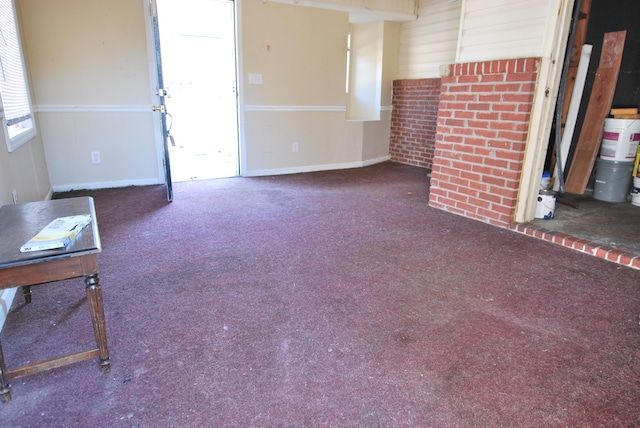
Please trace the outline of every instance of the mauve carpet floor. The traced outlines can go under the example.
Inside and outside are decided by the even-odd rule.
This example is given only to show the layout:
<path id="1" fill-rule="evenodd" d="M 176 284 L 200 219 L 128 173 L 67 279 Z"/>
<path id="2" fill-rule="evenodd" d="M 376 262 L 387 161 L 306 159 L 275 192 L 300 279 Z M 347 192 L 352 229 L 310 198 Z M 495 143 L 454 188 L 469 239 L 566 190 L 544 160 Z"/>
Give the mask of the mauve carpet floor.
<path id="1" fill-rule="evenodd" d="M 166 203 L 164 186 L 73 192 L 59 196 L 94 196 L 104 251 L 99 257 L 112 366 L 111 374 L 103 375 L 93 360 L 14 380 L 11 402 L 0 406 L 0 426 L 7 427 L 395 427 L 640 427 L 640 272 L 520 234 L 430 208 L 426 170 L 390 163 L 360 169 L 262 178 L 240 178 L 175 183 L 175 202 Z M 26 307 L 19 295 L 1 336 L 9 367 L 94 345 L 82 279 L 34 288 L 34 302 Z"/>

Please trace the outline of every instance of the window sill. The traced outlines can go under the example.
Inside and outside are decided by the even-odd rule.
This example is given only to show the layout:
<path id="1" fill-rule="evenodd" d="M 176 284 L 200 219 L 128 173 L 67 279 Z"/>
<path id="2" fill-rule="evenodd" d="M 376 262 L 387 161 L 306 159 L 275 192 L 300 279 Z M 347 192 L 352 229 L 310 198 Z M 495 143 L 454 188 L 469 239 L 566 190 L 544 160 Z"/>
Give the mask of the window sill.
<path id="1" fill-rule="evenodd" d="M 16 150 L 23 145 L 34 138 L 37 134 L 36 130 L 33 127 L 25 130 L 17 135 L 13 136 L 13 138 L 9 138 L 6 131 L 6 126 L 5 128 L 5 133 L 7 144 L 8 150 L 10 153 Z"/>

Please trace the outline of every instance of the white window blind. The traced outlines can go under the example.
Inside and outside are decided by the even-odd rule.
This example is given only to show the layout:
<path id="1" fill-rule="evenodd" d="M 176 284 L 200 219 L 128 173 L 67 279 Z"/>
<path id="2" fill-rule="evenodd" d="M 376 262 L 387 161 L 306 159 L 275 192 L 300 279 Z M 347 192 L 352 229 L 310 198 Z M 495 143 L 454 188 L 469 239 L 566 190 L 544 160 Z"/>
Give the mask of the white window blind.
<path id="1" fill-rule="evenodd" d="M 32 113 L 30 105 L 24 69 L 13 4 L 13 0 L 0 0 L 0 93 L 9 140 L 13 140 L 33 128 Z M 15 149 L 17 145 L 8 144 L 10 149 Z"/>

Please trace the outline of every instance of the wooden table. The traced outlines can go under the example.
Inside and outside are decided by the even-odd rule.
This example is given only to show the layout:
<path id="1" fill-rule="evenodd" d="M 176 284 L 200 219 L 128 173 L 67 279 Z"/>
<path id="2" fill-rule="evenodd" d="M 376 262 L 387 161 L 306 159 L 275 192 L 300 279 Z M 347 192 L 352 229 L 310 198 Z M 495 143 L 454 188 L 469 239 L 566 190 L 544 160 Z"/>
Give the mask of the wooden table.
<path id="1" fill-rule="evenodd" d="M 13 379 L 96 357 L 103 372 L 108 373 L 110 369 L 110 360 L 107 346 L 106 329 L 101 288 L 98 278 L 98 270 L 97 254 L 101 252 L 100 239 L 93 200 L 90 196 L 2 206 L 0 210 L 0 290 L 21 286 L 27 303 L 31 302 L 31 291 L 29 287 L 83 276 L 97 348 L 74 353 L 8 370 L 6 365 L 0 344 L 0 399 L 5 403 L 11 400 L 11 386 L 8 382 Z M 91 214 L 92 221 L 66 248 L 58 250 L 50 250 L 21 253 L 20 247 L 49 223 L 60 216 Z"/>

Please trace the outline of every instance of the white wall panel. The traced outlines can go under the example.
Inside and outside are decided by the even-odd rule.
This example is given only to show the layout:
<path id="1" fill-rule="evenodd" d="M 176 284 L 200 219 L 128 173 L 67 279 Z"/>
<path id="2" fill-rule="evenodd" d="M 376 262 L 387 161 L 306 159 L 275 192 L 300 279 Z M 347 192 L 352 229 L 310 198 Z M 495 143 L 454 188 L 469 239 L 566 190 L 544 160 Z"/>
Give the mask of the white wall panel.
<path id="1" fill-rule="evenodd" d="M 463 0 L 462 5 L 462 14 L 460 38 L 456 62 L 462 63 L 489 60 L 543 56 L 545 43 L 549 28 L 550 18 L 552 14 L 552 7 L 556 2 L 552 0 Z"/>
<path id="2" fill-rule="evenodd" d="M 401 28 L 398 78 L 403 79 L 427 78 L 440 77 L 440 65 L 453 63 L 455 59 L 460 21 L 461 1 L 451 2 L 447 0 L 419 0 L 418 19 L 412 22 L 403 23 Z"/>

